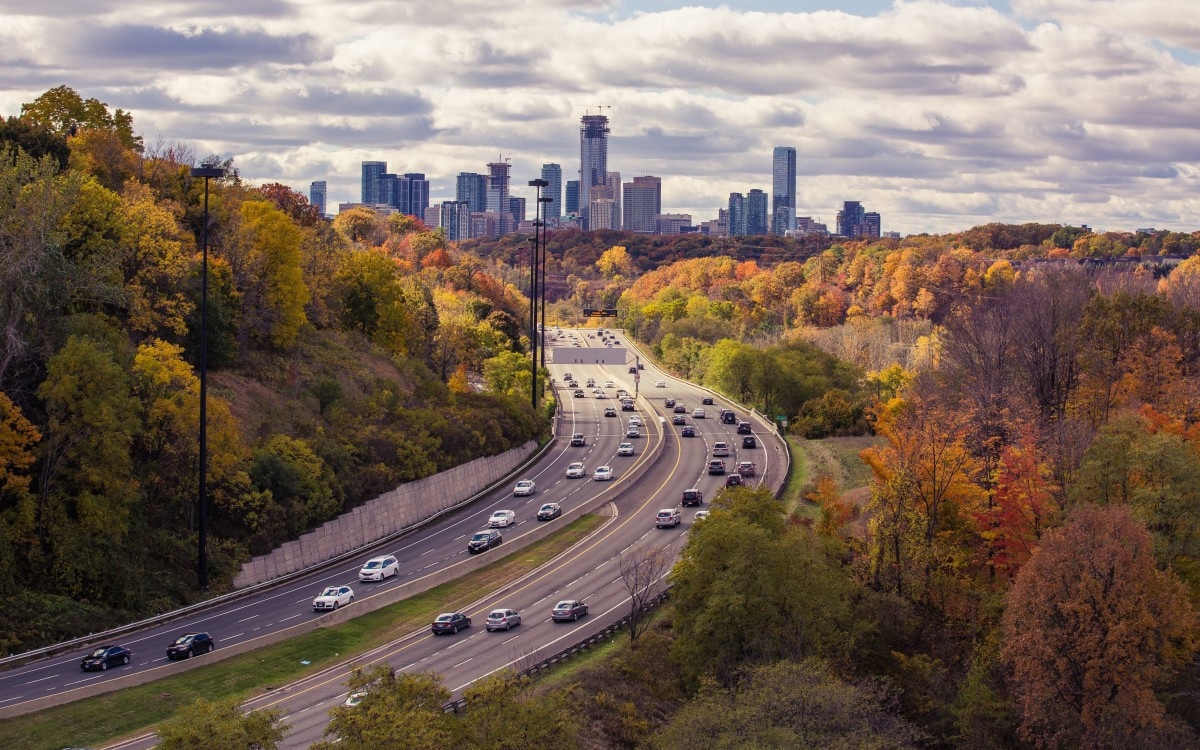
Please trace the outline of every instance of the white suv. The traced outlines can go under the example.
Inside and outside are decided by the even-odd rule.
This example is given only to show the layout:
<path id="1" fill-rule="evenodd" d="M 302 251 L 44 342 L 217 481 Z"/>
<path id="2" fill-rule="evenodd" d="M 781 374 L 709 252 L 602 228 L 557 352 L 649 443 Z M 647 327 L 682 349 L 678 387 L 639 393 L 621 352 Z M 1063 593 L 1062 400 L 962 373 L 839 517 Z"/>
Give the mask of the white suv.
<path id="1" fill-rule="evenodd" d="M 728 443 L 718 441 L 714 443 L 712 454 L 715 457 L 726 457 L 730 455 Z"/>
<path id="2" fill-rule="evenodd" d="M 398 575 L 398 560 L 392 555 L 371 558 L 363 565 L 358 574 L 359 581 L 381 581 L 389 577 Z"/>
<path id="3" fill-rule="evenodd" d="M 681 518 L 681 509 L 677 507 L 676 508 L 664 509 L 659 510 L 656 519 L 656 528 L 674 527 L 679 525 Z"/>

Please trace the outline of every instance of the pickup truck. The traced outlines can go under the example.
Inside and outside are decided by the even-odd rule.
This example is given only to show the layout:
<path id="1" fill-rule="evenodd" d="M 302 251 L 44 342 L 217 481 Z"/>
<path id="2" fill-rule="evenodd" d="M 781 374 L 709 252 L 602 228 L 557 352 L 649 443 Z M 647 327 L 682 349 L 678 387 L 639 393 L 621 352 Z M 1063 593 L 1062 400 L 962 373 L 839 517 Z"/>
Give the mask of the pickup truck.
<path id="1" fill-rule="evenodd" d="M 741 461 L 737 467 L 737 473 L 743 477 L 752 477 L 756 475 L 756 467 L 754 463 L 750 461 Z"/>

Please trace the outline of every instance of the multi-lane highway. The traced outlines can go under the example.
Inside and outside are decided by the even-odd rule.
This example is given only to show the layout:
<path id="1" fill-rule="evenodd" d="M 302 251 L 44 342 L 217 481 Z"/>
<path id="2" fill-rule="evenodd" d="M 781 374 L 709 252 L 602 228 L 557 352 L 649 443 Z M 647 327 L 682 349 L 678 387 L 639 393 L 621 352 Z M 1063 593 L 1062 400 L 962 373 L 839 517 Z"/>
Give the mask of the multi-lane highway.
<path id="1" fill-rule="evenodd" d="M 535 511 L 542 502 L 559 501 L 567 509 L 583 505 L 608 488 L 607 483 L 591 481 L 592 471 L 603 463 L 612 466 L 617 479 L 648 456 L 648 447 L 663 440 L 660 458 L 609 504 L 613 518 L 573 550 L 467 609 L 474 626 L 454 635 L 433 636 L 426 628 L 352 660 L 358 664 L 387 663 L 400 670 L 436 671 L 456 694 L 479 678 L 503 668 L 531 663 L 576 641 L 628 612 L 628 596 L 616 565 L 621 552 L 645 546 L 679 548 L 696 509 L 685 508 L 680 527 L 658 530 L 653 526 L 657 509 L 678 506 L 683 489 L 700 488 L 707 504 L 724 485 L 725 477 L 707 474 L 713 442 L 729 443 L 728 467 L 747 459 L 756 462 L 759 480 L 779 484 L 787 465 L 778 442 L 761 433 L 762 425 L 755 424 L 759 447 L 745 450 L 735 424 L 724 424 L 716 417 L 723 404 L 707 405 L 705 419 L 690 416 L 708 392 L 650 369 L 642 372 L 637 413 L 645 426 L 636 440 L 625 437 L 629 412 L 620 410 L 616 389 L 636 390 L 626 366 L 552 365 L 563 407 L 559 444 L 521 477 L 535 480 L 538 491 L 530 497 L 513 497 L 509 487 L 498 489 L 483 500 L 385 548 L 366 549 L 355 564 L 335 567 L 165 627 L 152 628 L 121 641 L 135 651 L 132 663 L 101 673 L 80 673 L 80 653 L 56 657 L 0 673 L 0 707 L 33 700 L 55 691 L 69 691 L 134 670 L 158 669 L 166 663 L 165 646 L 179 632 L 204 629 L 214 634 L 219 648 L 314 617 L 310 603 L 325 585 L 350 583 L 359 602 L 466 558 L 466 538 L 483 526 L 496 508 L 516 511 L 516 525 L 502 530 L 507 542 L 537 524 Z M 343 702 L 350 661 L 249 702 L 250 708 L 279 707 L 292 729 L 284 746 L 300 748 L 322 738 L 330 708 Z M 357 573 L 360 562 L 383 552 L 396 554 L 401 574 L 382 583 L 358 583 Z M 486 633 L 482 625 L 488 611 L 499 606 L 521 611 L 523 623 L 510 632 Z M 590 615 L 574 623 L 551 623 L 550 609 L 563 598 L 581 599 L 589 603 Z M 614 382 L 601 400 L 587 387 L 581 399 L 562 389 L 567 371 L 583 386 L 587 378 Z M 682 426 L 670 424 L 674 411 L 664 405 L 668 397 L 684 404 L 695 438 L 680 438 Z M 566 478 L 566 466 L 580 460 L 587 468 L 583 478 Z M 585 447 L 569 447 L 567 438 L 578 431 L 586 435 Z M 617 457 L 620 442 L 634 443 L 635 456 Z M 578 331 L 571 340 L 585 347 L 599 344 Z M 118 747 L 150 747 L 151 738 L 140 738 Z M 503 556 L 505 546 L 481 554 Z M 608 406 L 616 408 L 616 416 L 603 416 Z M 661 378 L 664 388 L 651 385 Z"/>

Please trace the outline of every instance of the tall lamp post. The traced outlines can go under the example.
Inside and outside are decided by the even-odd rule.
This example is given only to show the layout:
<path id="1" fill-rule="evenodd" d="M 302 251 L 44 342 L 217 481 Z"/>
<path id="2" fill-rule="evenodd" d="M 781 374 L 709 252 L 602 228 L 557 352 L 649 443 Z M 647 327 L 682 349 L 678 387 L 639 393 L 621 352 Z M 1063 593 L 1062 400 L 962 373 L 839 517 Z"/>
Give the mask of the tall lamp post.
<path id="1" fill-rule="evenodd" d="M 542 347 L 541 352 L 541 367 L 545 370 L 545 346 L 546 324 L 545 318 L 546 312 L 546 269 L 548 257 L 547 229 L 545 218 L 547 214 L 546 208 L 542 207 L 541 214 L 542 218 L 535 227 L 535 234 L 538 226 L 542 226 L 541 257 L 540 261 L 541 267 L 540 289 L 541 293 L 541 330 L 540 334 Z M 553 197 L 539 195 L 537 202 L 538 207 L 553 202 Z"/>
<path id="2" fill-rule="evenodd" d="M 202 259 L 200 365 L 199 445 L 198 532 L 198 582 L 200 591 L 208 591 L 208 578 L 206 545 L 207 539 L 207 428 L 206 412 L 207 324 L 208 247 L 209 201 L 209 179 L 223 177 L 223 169 L 213 166 L 203 166 L 190 169 L 191 177 L 204 177 L 204 216 L 202 230 Z"/>
<path id="3" fill-rule="evenodd" d="M 538 268 L 541 261 L 540 242 L 539 230 L 542 224 L 540 219 L 542 199 L 541 192 L 542 188 L 548 186 L 548 181 L 540 179 L 529 180 L 529 186 L 536 188 L 536 194 L 533 251 L 531 255 L 531 292 L 530 323 L 531 339 L 533 345 L 531 369 L 532 373 L 531 386 L 531 393 L 532 405 L 536 410 L 537 404 L 537 397 L 538 343 L 539 335 L 537 321 L 538 308 L 539 280 Z M 544 367 L 545 348 L 543 339 L 541 349 L 542 364 Z"/>

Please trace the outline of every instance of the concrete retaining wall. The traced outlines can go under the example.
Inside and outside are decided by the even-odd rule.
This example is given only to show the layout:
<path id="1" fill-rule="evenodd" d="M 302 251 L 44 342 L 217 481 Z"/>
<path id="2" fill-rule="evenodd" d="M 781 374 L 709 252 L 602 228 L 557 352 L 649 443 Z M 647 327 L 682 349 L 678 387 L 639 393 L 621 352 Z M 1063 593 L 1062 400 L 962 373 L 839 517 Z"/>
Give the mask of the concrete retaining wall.
<path id="1" fill-rule="evenodd" d="M 239 588 L 264 582 L 320 564 L 416 525 L 462 502 L 509 474 L 529 458 L 537 448 L 537 442 L 531 441 L 525 445 L 495 456 L 481 458 L 443 472 L 405 484 L 329 521 L 312 531 L 244 564 L 233 585 Z"/>

